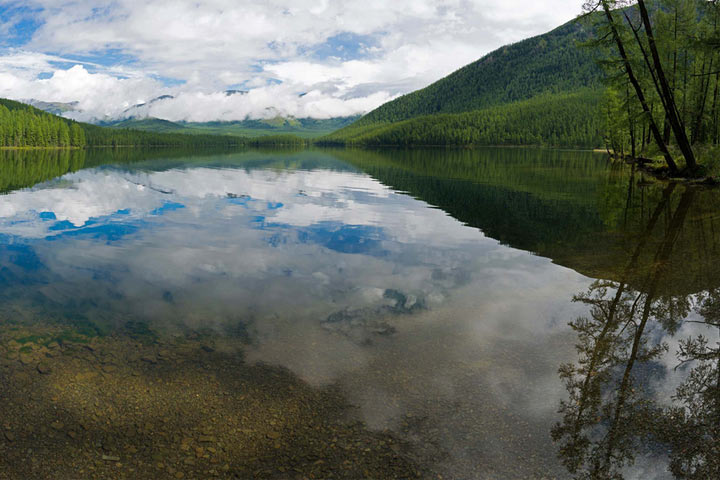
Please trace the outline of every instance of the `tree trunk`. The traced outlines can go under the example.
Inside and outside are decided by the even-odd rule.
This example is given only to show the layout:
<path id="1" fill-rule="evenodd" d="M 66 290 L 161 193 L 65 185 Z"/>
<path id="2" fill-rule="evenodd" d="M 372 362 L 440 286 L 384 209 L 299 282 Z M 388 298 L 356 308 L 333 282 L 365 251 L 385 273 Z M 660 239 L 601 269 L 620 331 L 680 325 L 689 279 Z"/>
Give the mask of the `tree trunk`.
<path id="1" fill-rule="evenodd" d="M 644 123 L 643 123 L 642 127 L 641 146 L 641 153 L 644 152 L 646 144 L 646 127 Z"/>
<path id="2" fill-rule="evenodd" d="M 673 56 L 672 79 L 672 87 L 673 95 L 676 90 L 677 76 L 677 46 L 678 24 L 678 9 L 676 4 L 674 11 L 673 45 Z M 666 114 L 664 121 L 664 126 L 663 137 L 666 144 L 670 145 L 671 127 Z"/>
<path id="3" fill-rule="evenodd" d="M 626 92 L 626 99 L 627 109 L 629 128 L 630 140 L 631 152 L 631 156 L 633 159 L 636 158 L 636 149 L 635 128 L 635 124 L 632 113 L 630 97 L 629 89 L 626 84 L 625 94 Z"/>
<path id="4" fill-rule="evenodd" d="M 671 133 L 672 131 L 670 123 L 667 114 L 664 118 L 663 137 L 663 141 L 667 144 L 665 145 L 669 145 L 671 140 Z"/>
<path id="5" fill-rule="evenodd" d="M 635 76 L 625 49 L 615 23 L 609 6 L 606 0 L 602 0 L 602 5 L 613 36 L 630 82 L 635 90 L 636 94 L 644 112 L 648 117 L 650 128 L 657 144 L 663 154 L 668 167 L 672 173 L 677 173 L 678 169 L 666 145 L 663 141 L 661 134 L 653 118 L 641 86 Z"/>
<path id="6" fill-rule="evenodd" d="M 718 145 L 720 138 L 720 131 L 718 105 L 718 90 L 720 82 L 720 73 L 717 73 L 715 81 L 715 86 L 713 98 L 712 116 L 713 118 L 713 143 Z"/>
<path id="7" fill-rule="evenodd" d="M 650 145 L 653 139 L 653 133 L 648 122 L 646 145 Z M 651 118 L 655 118 L 651 116 L 654 115 L 654 102 L 652 102 L 650 106 L 650 112 Z M 667 143 L 662 144 L 667 146 Z"/>
<path id="8" fill-rule="evenodd" d="M 688 65 L 689 57 L 687 49 L 684 52 L 684 69 L 683 76 L 682 99 L 682 105 L 680 110 L 678 110 L 678 114 L 682 125 L 684 126 L 684 121 L 686 117 L 687 111 L 688 85 L 688 72 L 689 70 Z"/>
<path id="9" fill-rule="evenodd" d="M 697 165 L 694 154 L 683 125 L 678 113 L 677 108 L 660 60 L 649 16 L 644 0 L 638 0 L 638 6 L 644 26 L 649 47 L 658 81 L 661 90 L 659 93 L 664 100 L 668 117 L 677 143 L 685 159 L 687 167 L 692 171 L 696 169 Z"/>
<path id="10" fill-rule="evenodd" d="M 691 133 L 691 144 L 696 144 L 701 138 L 703 118 L 705 111 L 711 78 L 705 74 L 705 60 L 704 58 L 701 73 L 702 73 L 701 80 L 701 93 L 698 99 L 698 105 L 696 108 L 695 119 Z M 714 58 L 711 56 L 708 72 L 712 71 Z"/>

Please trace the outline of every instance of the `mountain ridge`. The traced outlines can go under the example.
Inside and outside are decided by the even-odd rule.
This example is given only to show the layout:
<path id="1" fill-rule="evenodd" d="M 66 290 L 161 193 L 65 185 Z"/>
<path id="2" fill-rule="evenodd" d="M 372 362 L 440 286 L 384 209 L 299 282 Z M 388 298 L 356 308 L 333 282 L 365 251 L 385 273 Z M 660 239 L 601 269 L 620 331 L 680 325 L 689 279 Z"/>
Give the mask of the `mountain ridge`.
<path id="1" fill-rule="evenodd" d="M 397 98 L 368 113 L 352 124 L 321 139 L 320 143 L 335 144 L 402 145 L 541 145 L 594 148 L 602 145 L 601 120 L 589 107 L 599 107 L 604 75 L 596 61 L 594 52 L 578 45 L 589 39 L 591 32 L 582 21 L 573 20 L 546 33 L 501 47 L 424 88 Z M 505 131 L 491 132 L 493 126 L 504 125 Z M 572 108 L 564 108 L 563 102 L 572 102 Z"/>
<path id="2" fill-rule="evenodd" d="M 181 121 L 175 122 L 154 117 L 132 118 L 110 122 L 101 122 L 101 126 L 113 128 L 127 128 L 145 131 L 181 133 L 186 134 L 201 134 L 226 135 L 246 137 L 265 136 L 283 134 L 293 134 L 303 138 L 311 138 L 325 135 L 351 124 L 359 118 L 359 116 L 342 117 L 335 117 L 328 119 L 323 119 L 284 117 L 279 116 L 274 118 L 262 119 L 250 119 L 230 121 L 192 122 Z"/>

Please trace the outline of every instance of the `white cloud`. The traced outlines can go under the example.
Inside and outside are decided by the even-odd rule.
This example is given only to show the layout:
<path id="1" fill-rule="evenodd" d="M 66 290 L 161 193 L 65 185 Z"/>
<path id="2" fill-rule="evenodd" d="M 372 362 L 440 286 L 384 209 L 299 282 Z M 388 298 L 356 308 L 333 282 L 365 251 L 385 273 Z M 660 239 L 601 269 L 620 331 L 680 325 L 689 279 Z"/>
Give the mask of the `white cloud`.
<path id="1" fill-rule="evenodd" d="M 261 2 L 228 0 L 118 1 L 63 0 L 29 0 L 24 6 L 41 9 L 34 16 L 43 23 L 26 43 L 0 57 L 0 94 L 14 98 L 38 98 L 45 101 L 77 101 L 93 116 L 118 115 L 129 105 L 169 92 L 181 98 L 153 113 L 172 120 L 232 119 L 267 116 L 268 106 L 283 115 L 324 117 L 362 113 L 395 96 L 423 86 L 482 56 L 494 48 L 550 29 L 573 17 L 580 9 L 578 0 L 551 0 L 537 4 L 518 1 L 494 2 L 487 0 L 399 0 L 392 2 L 373 0 L 338 0 L 330 2 L 275 0 Z M 351 34 L 367 45 L 362 54 L 338 59 L 329 49 L 315 56 L 316 49 L 338 34 Z M 88 71 L 67 72 L 69 66 L 58 67 L 48 52 L 67 58 L 89 57 L 103 64 Z M 256 95 L 228 101 L 217 93 L 238 85 L 259 90 Z M 39 80 L 29 72 L 55 72 L 50 82 Z M 169 89 L 158 77 L 177 79 L 184 84 Z M 313 91 L 310 99 L 298 95 Z"/>
<path id="2" fill-rule="evenodd" d="M 271 118 L 279 115 L 283 116 L 326 118 L 352 115 L 375 108 L 391 98 L 389 94 L 383 91 L 362 97 L 343 99 L 324 94 L 316 89 L 301 96 L 285 83 L 251 90 L 245 95 L 228 95 L 223 92 L 216 92 L 207 94 L 199 92 L 185 92 L 172 99 L 157 101 L 147 107 L 147 115 L 172 120 L 201 121 L 223 120 L 228 121 L 249 118 Z"/>

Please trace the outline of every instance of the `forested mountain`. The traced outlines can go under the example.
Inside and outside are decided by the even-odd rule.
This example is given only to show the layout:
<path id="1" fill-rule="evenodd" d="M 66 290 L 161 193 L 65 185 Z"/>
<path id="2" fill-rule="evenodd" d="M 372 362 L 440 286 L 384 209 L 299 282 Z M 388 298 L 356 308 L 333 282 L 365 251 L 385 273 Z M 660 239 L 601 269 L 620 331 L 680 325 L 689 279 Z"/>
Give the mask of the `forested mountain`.
<path id="1" fill-rule="evenodd" d="M 403 96 L 372 111 L 353 124 L 322 139 L 326 143 L 357 144 L 420 144 L 539 145 L 597 147 L 602 145 L 602 126 L 596 115 L 601 98 L 603 74 L 591 51 L 578 45 L 591 36 L 583 22 L 572 21 L 550 32 L 499 49 L 423 89 Z"/>
<path id="2" fill-rule="evenodd" d="M 582 22 L 572 21 L 550 32 L 503 47 L 464 67 L 423 89 L 410 93 L 383 105 L 366 115 L 357 123 L 362 124 L 403 120 L 419 116 L 438 113 L 456 113 L 477 110 L 487 107 L 531 98 L 539 94 L 554 93 L 568 93 L 582 88 L 600 87 L 602 74 L 590 50 L 577 47 L 578 42 L 587 40 L 589 35 Z"/>
<path id="3" fill-rule="evenodd" d="M 85 145 L 85 132 L 79 124 L 41 111 L 17 102 L 0 99 L 0 146 L 9 146 L 22 147 L 29 146 L 48 147 L 52 146 L 65 147 L 77 147 Z"/>
<path id="4" fill-rule="evenodd" d="M 77 122 L 50 114 L 28 105 L 10 100 L 0 99 L 0 147 L 73 147 L 96 146 L 168 146 L 241 145 L 252 141 L 229 136 L 207 135 L 184 135 L 176 133 L 159 133 L 125 129 L 111 129 Z"/>
<path id="5" fill-rule="evenodd" d="M 174 122 L 157 118 L 148 118 L 136 119 L 132 118 L 114 122 L 109 122 L 99 123 L 100 126 L 146 131 L 161 133 L 191 133 L 193 132 Z"/>
<path id="6" fill-rule="evenodd" d="M 402 121 L 365 124 L 359 122 L 321 139 L 320 143 L 332 144 L 393 145 L 545 145 L 561 147 L 594 147 L 603 145 L 604 118 L 599 114 L 602 97 L 601 90 L 584 89 L 569 94 L 544 94 L 525 100 L 463 113 L 442 113 L 417 117 Z"/>
<path id="7" fill-rule="evenodd" d="M 190 135 L 178 133 L 160 133 L 127 129 L 115 129 L 87 124 L 81 124 L 85 132 L 87 140 L 86 145 L 91 146 L 224 146 L 241 145 L 247 143 L 245 139 L 236 137 L 215 135 Z"/>
<path id="8" fill-rule="evenodd" d="M 679 174 L 684 167 L 692 174 L 701 174 L 696 157 L 701 158 L 706 167 L 718 169 L 716 153 L 720 140 L 720 40 L 720 3 L 697 0 L 652 0 L 627 3 L 616 0 L 587 2 L 584 19 L 570 22 L 550 32 L 497 50 L 429 86 L 381 106 L 356 122 L 321 139 L 319 143 L 366 145 L 536 145 L 570 147 L 604 148 L 617 155 L 658 159 L 662 156 L 670 175 Z"/>

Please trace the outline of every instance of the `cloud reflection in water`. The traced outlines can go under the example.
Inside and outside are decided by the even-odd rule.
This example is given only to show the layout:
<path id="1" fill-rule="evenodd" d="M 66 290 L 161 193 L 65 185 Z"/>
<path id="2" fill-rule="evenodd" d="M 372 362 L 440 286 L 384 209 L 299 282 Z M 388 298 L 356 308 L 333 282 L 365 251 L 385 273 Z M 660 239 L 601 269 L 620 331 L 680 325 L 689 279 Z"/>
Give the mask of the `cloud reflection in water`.
<path id="1" fill-rule="evenodd" d="M 584 289 L 589 280 L 544 258 L 507 247 L 418 200 L 393 191 L 368 176 L 350 171 L 201 168 L 153 171 L 106 168 L 80 171 L 36 188 L 7 194 L 0 204 L 0 251 L 7 269 L 24 282 L 10 283 L 1 297 L 11 304 L 41 298 L 45 308 L 75 313 L 109 326 L 119 326 L 131 319 L 147 322 L 153 329 L 170 333 L 185 328 L 211 328 L 226 334 L 241 330 L 249 336 L 246 359 L 284 366 L 312 385 L 338 384 L 372 428 L 390 428 L 416 441 L 418 454 L 438 462 L 444 471 L 459 477 L 493 474 L 527 476 L 539 472 L 558 473 L 548 434 L 563 388 L 556 374 L 557 364 L 573 355 L 573 339 L 565 324 L 579 312 L 567 293 Z"/>

